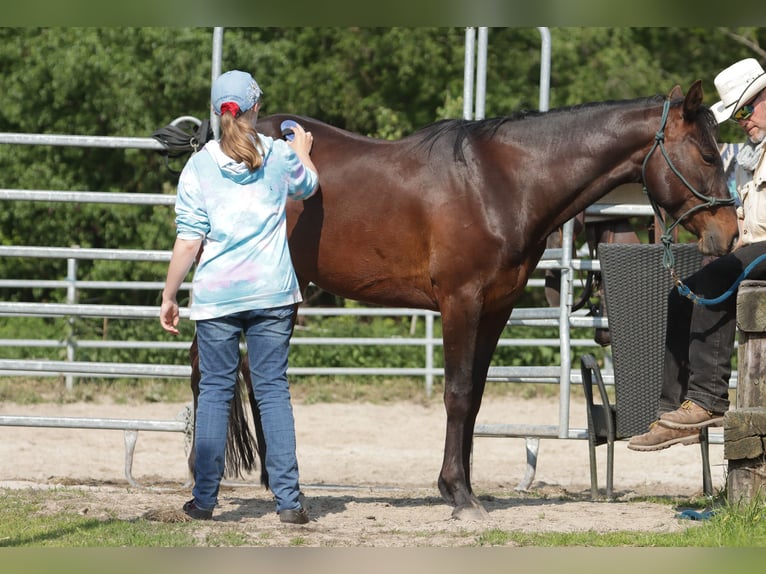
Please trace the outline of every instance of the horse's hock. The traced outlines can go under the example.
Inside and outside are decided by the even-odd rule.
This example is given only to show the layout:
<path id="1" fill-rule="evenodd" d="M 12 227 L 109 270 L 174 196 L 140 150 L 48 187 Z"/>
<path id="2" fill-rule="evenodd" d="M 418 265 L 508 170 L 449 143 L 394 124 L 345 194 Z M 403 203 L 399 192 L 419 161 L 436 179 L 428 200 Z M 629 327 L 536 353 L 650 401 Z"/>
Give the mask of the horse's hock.
<path id="1" fill-rule="evenodd" d="M 727 486 L 730 502 L 749 501 L 766 491 L 766 389 L 766 363 L 763 359 L 766 354 L 766 281 L 746 280 L 741 283 L 737 297 L 737 322 L 739 333 L 738 366 L 738 380 L 736 400 L 736 409 L 727 412 L 724 418 L 724 458 L 728 460 Z"/>

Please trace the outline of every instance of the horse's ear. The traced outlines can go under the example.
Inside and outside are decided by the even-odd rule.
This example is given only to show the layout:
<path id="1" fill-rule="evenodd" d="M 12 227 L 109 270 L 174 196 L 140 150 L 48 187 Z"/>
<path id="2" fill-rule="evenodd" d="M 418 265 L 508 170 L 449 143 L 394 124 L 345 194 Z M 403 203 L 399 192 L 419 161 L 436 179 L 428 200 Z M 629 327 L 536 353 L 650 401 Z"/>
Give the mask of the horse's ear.
<path id="1" fill-rule="evenodd" d="M 698 79 L 691 86 L 684 100 L 683 115 L 686 120 L 692 120 L 696 117 L 703 100 L 702 82 Z"/>
<path id="2" fill-rule="evenodd" d="M 685 96 L 684 95 L 680 86 L 681 85 L 675 85 L 672 89 L 669 94 L 668 99 L 672 100 L 677 99 L 681 99 Z"/>

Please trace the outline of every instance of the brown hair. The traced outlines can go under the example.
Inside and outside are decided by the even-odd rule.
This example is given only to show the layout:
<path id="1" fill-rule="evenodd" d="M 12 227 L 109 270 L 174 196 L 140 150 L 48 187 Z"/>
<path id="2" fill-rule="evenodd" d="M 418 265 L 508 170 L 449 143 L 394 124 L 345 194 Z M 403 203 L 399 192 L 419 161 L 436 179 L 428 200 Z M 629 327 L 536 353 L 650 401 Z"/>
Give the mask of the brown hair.
<path id="1" fill-rule="evenodd" d="M 250 171 L 254 171 L 260 168 L 263 162 L 263 148 L 252 121 L 256 113 L 256 105 L 254 107 L 236 117 L 229 113 L 222 114 L 220 118 L 220 126 L 221 130 L 220 145 L 222 151 L 228 156 L 235 160 L 246 164 Z"/>

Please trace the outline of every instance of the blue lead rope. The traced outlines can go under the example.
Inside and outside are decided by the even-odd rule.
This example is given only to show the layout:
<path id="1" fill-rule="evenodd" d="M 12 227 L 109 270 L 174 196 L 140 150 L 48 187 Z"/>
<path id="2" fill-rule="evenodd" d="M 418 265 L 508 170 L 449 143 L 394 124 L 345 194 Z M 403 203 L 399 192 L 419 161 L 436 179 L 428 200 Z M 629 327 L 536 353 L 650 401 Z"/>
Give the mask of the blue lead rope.
<path id="1" fill-rule="evenodd" d="M 677 280 L 677 289 L 681 295 L 691 300 L 696 304 L 703 305 L 715 305 L 724 301 L 735 292 L 740 284 L 747 276 L 754 267 L 766 258 L 766 254 L 763 254 L 750 263 L 743 271 L 731 287 L 718 297 L 711 299 L 702 298 L 693 293 L 683 282 Z"/>

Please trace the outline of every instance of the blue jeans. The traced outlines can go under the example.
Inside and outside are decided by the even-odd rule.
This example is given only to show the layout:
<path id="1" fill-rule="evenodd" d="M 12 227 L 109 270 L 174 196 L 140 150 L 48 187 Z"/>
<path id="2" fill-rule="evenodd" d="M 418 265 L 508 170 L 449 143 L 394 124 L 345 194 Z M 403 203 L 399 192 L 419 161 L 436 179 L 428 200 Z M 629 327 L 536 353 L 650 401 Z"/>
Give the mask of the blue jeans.
<path id="1" fill-rule="evenodd" d="M 289 342 L 292 330 L 294 307 L 290 306 L 246 311 L 214 319 L 197 321 L 200 379 L 195 428 L 195 485 L 192 491 L 197 507 L 210 510 L 215 506 L 224 469 L 226 440 L 229 416 L 236 385 L 240 338 L 244 332 L 250 366 L 254 395 L 260 409 L 265 438 L 266 457 L 265 462 L 271 490 L 275 497 L 277 511 L 300 508 L 299 497 L 300 493 L 294 421 L 287 376 Z"/>

